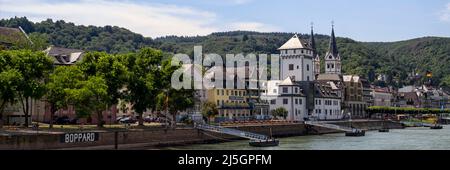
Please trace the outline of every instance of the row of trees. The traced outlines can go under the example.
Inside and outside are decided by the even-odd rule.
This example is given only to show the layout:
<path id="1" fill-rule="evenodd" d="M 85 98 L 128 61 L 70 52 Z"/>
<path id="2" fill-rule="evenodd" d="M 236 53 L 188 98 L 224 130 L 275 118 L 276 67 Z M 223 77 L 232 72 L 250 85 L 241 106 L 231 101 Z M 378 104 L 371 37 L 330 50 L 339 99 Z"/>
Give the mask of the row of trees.
<path id="1" fill-rule="evenodd" d="M 184 89 L 178 90 L 172 89 L 170 85 L 171 75 L 178 68 L 171 65 L 171 60 L 162 60 L 163 56 L 161 51 L 149 48 L 145 48 L 135 53 L 112 55 L 102 52 L 91 52 L 84 55 L 82 61 L 72 66 L 60 66 L 54 67 L 51 59 L 41 52 L 34 52 L 27 50 L 0 51 L 0 126 L 3 121 L 3 112 L 7 104 L 14 104 L 18 102 L 22 104 L 25 116 L 29 116 L 29 99 L 45 99 L 51 106 L 51 118 L 59 110 L 70 106 L 74 107 L 78 116 L 83 117 L 89 116 L 94 113 L 98 120 L 98 127 L 103 127 L 103 111 L 117 104 L 121 100 L 128 102 L 132 105 L 132 109 L 139 115 L 139 125 L 143 125 L 142 115 L 146 110 L 159 111 L 168 111 L 175 118 L 178 111 L 182 111 L 194 105 L 193 91 Z M 29 125 L 28 118 L 25 122 L 25 126 Z M 49 126 L 53 125 L 52 119 Z"/>
<path id="2" fill-rule="evenodd" d="M 387 114 L 435 114 L 446 113 L 450 113 L 450 109 L 446 109 L 442 110 L 443 109 L 427 108 L 403 108 L 395 107 L 375 106 L 370 106 L 372 107 L 368 107 L 367 110 L 370 114 L 382 113 Z"/>

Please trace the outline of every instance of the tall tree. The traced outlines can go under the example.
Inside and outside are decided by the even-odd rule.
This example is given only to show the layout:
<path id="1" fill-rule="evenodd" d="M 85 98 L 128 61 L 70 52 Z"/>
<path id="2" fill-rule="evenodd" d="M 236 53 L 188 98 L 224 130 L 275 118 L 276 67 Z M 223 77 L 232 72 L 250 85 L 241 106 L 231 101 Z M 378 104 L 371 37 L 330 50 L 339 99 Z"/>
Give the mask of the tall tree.
<path id="1" fill-rule="evenodd" d="M 175 123 L 172 124 L 172 126 L 176 126 L 176 117 L 179 111 L 184 111 L 193 106 L 194 105 L 193 94 L 194 91 L 191 89 L 180 89 L 178 90 L 171 88 L 171 79 L 172 75 L 176 69 L 181 67 L 176 67 L 171 65 L 171 60 L 167 60 L 162 64 L 161 76 L 159 80 L 161 82 L 162 88 L 160 92 L 157 97 L 157 106 L 158 110 L 166 110 L 172 115 L 172 119 Z"/>
<path id="2" fill-rule="evenodd" d="M 0 67 L 0 128 L 4 127 L 3 126 L 3 114 L 4 110 L 8 103 L 12 105 L 16 102 L 17 95 L 17 89 L 21 81 L 23 81 L 23 77 L 19 71 L 15 69 L 5 69 L 2 67 Z"/>
<path id="3" fill-rule="evenodd" d="M 108 97 L 105 99 L 107 103 L 107 109 L 114 105 L 118 104 L 119 99 L 123 97 L 122 90 L 125 85 L 126 79 L 127 81 L 128 73 L 127 68 L 124 62 L 122 61 L 120 56 L 110 55 L 103 52 L 92 52 L 86 54 L 83 58 L 82 62 L 78 64 L 80 68 L 84 73 L 86 77 L 97 76 L 101 77 L 106 81 Z M 102 122 L 102 115 L 99 119 L 100 122 Z"/>
<path id="4" fill-rule="evenodd" d="M 161 63 L 162 56 L 163 56 L 161 51 L 149 48 L 145 48 L 140 50 L 137 54 L 131 55 L 127 55 L 127 59 L 126 59 L 129 72 L 129 77 L 127 81 L 127 87 L 126 91 L 127 95 L 126 100 L 131 103 L 134 111 L 138 114 L 139 118 L 139 125 L 143 127 L 143 113 L 148 109 L 155 110 L 157 101 L 155 96 L 159 94 L 162 88 L 162 82 L 159 80 L 161 76 L 161 72 L 159 67 Z"/>
<path id="5" fill-rule="evenodd" d="M 76 66 L 64 66 L 60 67 L 57 67 L 53 73 L 50 76 L 49 80 L 46 85 L 46 101 L 51 105 L 50 112 L 50 128 L 53 128 L 53 119 L 55 112 L 59 110 L 67 107 L 69 102 L 67 98 L 68 94 L 67 95 L 67 90 L 74 89 L 77 84 L 83 79 L 83 75 L 80 69 Z"/>
<path id="6" fill-rule="evenodd" d="M 87 80 L 79 81 L 74 89 L 65 89 L 68 97 L 69 104 L 73 105 L 78 113 L 76 114 L 85 114 L 96 113 L 97 119 L 97 127 L 103 127 L 103 118 L 102 120 L 103 115 L 102 113 L 108 105 L 108 97 L 107 89 L 108 87 L 105 80 L 100 76 L 90 76 Z"/>
<path id="7" fill-rule="evenodd" d="M 11 61 L 10 62 L 11 66 L 19 71 L 23 78 L 17 89 L 18 97 L 19 101 L 22 106 L 25 117 L 25 121 L 24 126 L 28 127 L 29 123 L 30 111 L 30 100 L 40 99 L 45 93 L 45 86 L 44 79 L 49 77 L 48 76 L 53 67 L 53 61 L 42 52 L 33 52 L 29 50 L 13 50 L 11 51 L 6 51 L 5 54 L 10 56 Z"/>

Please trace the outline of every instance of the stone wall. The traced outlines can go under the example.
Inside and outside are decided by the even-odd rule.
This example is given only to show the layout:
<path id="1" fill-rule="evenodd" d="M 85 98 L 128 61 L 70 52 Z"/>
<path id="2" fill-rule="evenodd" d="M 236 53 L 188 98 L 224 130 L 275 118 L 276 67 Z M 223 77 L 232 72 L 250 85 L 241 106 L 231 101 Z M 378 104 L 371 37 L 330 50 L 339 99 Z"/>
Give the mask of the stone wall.
<path id="1" fill-rule="evenodd" d="M 143 144 L 139 147 L 171 146 L 172 145 L 184 145 L 200 143 L 213 143 L 239 139 L 240 138 L 228 135 L 200 131 L 196 129 L 188 128 L 168 129 L 157 128 L 153 129 L 113 132 L 99 132 L 98 141 L 86 143 L 63 143 L 60 140 L 62 134 L 50 134 L 26 135 L 0 136 L 0 150 L 40 149 L 84 148 L 89 149 L 114 149 L 116 134 L 117 132 L 117 140 L 119 148 L 126 149 L 126 145 L 137 144 Z M 245 131 L 267 135 L 271 134 L 275 137 L 299 136 L 311 134 L 339 133 L 339 131 L 324 128 L 314 127 L 307 127 L 303 124 L 290 124 L 288 125 L 254 126 L 230 127 Z M 352 125 L 357 128 L 372 130 L 379 129 L 383 126 L 391 128 L 404 128 L 400 123 L 390 122 L 381 123 L 381 121 L 370 121 L 368 122 L 354 122 Z M 344 126 L 349 123 L 341 123 L 334 123 Z"/>

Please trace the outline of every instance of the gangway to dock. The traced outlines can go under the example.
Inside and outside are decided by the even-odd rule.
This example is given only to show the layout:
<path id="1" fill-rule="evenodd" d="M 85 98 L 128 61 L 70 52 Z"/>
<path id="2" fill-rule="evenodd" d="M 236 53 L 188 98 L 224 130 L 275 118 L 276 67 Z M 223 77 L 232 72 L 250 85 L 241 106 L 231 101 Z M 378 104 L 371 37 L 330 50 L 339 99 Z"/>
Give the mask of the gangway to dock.
<path id="1" fill-rule="evenodd" d="M 422 127 L 430 127 L 434 126 L 434 124 L 421 122 L 416 122 L 402 121 L 401 123 L 409 126 Z"/>
<path id="2" fill-rule="evenodd" d="M 321 122 L 313 121 L 305 121 L 305 124 L 308 125 L 320 127 L 331 129 L 337 130 L 345 132 L 353 132 L 353 129 L 349 127 L 336 125 L 334 124 L 325 123 Z"/>
<path id="3" fill-rule="evenodd" d="M 265 135 L 258 134 L 244 131 L 239 130 L 230 128 L 228 128 L 217 126 L 205 124 L 195 124 L 194 126 L 195 128 L 200 130 L 218 133 L 231 135 L 252 140 L 263 141 L 267 141 L 271 139 L 271 138 Z"/>

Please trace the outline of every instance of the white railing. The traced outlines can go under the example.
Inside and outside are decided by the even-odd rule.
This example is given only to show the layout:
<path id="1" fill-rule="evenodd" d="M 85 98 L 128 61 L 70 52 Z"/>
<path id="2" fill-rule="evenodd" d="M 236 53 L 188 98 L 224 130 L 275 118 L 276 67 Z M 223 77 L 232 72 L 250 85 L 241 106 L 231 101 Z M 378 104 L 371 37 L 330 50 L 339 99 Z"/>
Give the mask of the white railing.
<path id="1" fill-rule="evenodd" d="M 336 125 L 332 124 L 322 123 L 320 122 L 306 121 L 305 124 L 315 126 L 327 128 L 332 129 L 343 131 L 350 132 L 352 131 L 352 128 L 343 126 Z"/>
<path id="2" fill-rule="evenodd" d="M 253 140 L 269 140 L 269 137 L 264 135 L 248 132 L 243 131 L 229 128 L 225 128 L 223 127 L 210 125 L 204 124 L 197 124 L 196 123 L 195 128 L 202 130 L 213 132 L 226 134 L 236 136 Z"/>

